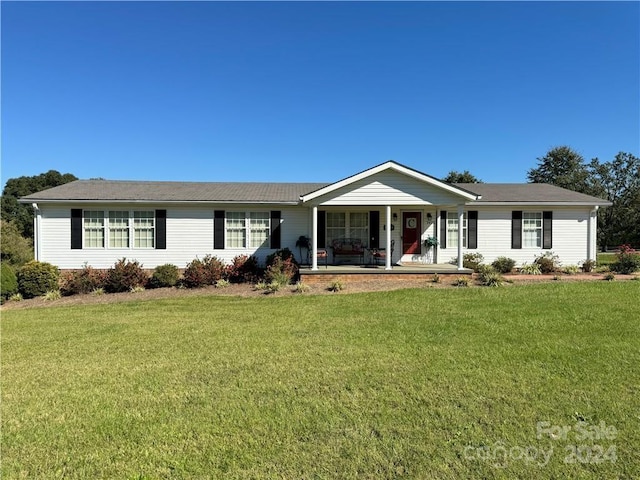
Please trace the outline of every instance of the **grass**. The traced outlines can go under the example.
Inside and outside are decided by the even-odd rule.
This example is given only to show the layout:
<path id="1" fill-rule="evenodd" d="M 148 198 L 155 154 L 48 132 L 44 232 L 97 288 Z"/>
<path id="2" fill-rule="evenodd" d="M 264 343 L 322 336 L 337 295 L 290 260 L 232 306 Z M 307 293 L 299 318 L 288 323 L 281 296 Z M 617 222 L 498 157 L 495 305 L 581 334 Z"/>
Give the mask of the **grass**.
<path id="1" fill-rule="evenodd" d="M 614 253 L 597 253 L 597 266 L 609 266 L 617 261 L 617 255 Z"/>
<path id="2" fill-rule="evenodd" d="M 493 289 L 421 289 L 333 296 L 200 297 L 104 305 L 7 311 L 2 313 L 2 478 L 315 478 L 319 479 L 380 478 L 636 478 L 640 476 L 640 351 L 638 347 L 640 282 L 566 282 Z M 577 421 L 616 427 L 617 433 L 600 440 L 578 438 Z M 537 436 L 537 423 L 573 427 L 566 439 Z M 541 456 L 530 462 L 520 455 L 527 448 L 529 453 L 554 450 L 545 466 Z M 573 444 L 587 463 L 571 462 Z M 601 446 L 609 457 L 586 456 Z M 485 453 L 499 453 L 497 458 L 485 459 Z"/>

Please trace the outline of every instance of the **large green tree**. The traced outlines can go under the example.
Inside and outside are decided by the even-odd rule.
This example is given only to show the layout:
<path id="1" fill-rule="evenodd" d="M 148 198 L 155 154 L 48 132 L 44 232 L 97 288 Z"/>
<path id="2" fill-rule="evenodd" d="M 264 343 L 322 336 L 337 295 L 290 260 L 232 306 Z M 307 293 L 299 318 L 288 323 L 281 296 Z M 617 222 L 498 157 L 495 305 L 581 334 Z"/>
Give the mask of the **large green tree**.
<path id="1" fill-rule="evenodd" d="M 2 262 L 10 264 L 14 267 L 18 267 L 26 263 L 34 258 L 32 242 L 28 239 L 22 236 L 14 222 L 7 222 L 0 219 L 0 227 L 1 231 L 0 240 L 0 257 Z"/>
<path id="2" fill-rule="evenodd" d="M 599 244 L 604 247 L 626 244 L 640 245 L 640 159 L 630 153 L 619 152 L 612 161 L 601 162 L 596 158 L 591 161 L 588 166 L 593 193 L 612 202 L 613 206 L 602 210 L 599 214 Z"/>
<path id="3" fill-rule="evenodd" d="M 34 193 L 70 182 L 78 179 L 75 175 L 68 173 L 62 174 L 55 170 L 47 171 L 49 172 L 34 176 L 25 176 L 9 179 L 4 188 L 0 201 L 1 215 L 1 219 L 7 222 L 13 222 L 22 236 L 33 239 L 33 210 L 31 206 L 18 203 L 20 197 Z"/>
<path id="4" fill-rule="evenodd" d="M 550 149 L 544 157 L 538 158 L 538 166 L 529 170 L 527 174 L 528 181 L 531 183 L 547 183 L 562 187 L 567 189 L 584 193 L 590 192 L 589 172 L 582 156 L 571 148 L 567 146 L 558 146 Z"/>
<path id="5" fill-rule="evenodd" d="M 528 171 L 529 183 L 548 183 L 575 191 L 600 197 L 611 201 L 613 205 L 607 208 L 600 208 L 598 216 L 599 225 L 598 232 L 598 242 L 601 248 L 612 247 L 627 243 L 640 246 L 640 160 L 634 154 L 622 152 L 618 153 L 613 160 L 602 162 L 596 158 L 586 165 L 582 156 L 567 146 L 553 147 L 544 157 L 538 158 L 538 166 Z"/>
<path id="6" fill-rule="evenodd" d="M 453 170 L 451 170 L 443 180 L 449 183 L 484 183 L 472 174 L 467 170 L 460 172 Z"/>

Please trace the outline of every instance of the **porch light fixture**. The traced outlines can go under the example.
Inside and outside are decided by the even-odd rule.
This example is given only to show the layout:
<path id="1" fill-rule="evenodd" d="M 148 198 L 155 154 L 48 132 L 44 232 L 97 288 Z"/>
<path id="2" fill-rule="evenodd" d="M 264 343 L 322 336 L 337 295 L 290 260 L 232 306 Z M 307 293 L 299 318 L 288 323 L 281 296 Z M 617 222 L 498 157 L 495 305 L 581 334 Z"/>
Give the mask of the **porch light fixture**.
<path id="1" fill-rule="evenodd" d="M 427 213 L 427 221 L 428 223 L 432 223 L 432 215 L 431 213 Z"/>
<path id="2" fill-rule="evenodd" d="M 393 213 L 392 218 L 392 219 L 394 222 L 398 220 L 398 215 L 397 213 Z"/>

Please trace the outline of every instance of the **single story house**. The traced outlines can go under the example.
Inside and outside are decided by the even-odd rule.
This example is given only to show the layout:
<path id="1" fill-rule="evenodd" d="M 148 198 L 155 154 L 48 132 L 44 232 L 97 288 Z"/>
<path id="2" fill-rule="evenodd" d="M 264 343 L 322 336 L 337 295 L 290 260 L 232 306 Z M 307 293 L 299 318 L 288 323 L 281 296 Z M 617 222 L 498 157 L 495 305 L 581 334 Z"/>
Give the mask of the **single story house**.
<path id="1" fill-rule="evenodd" d="M 519 264 L 532 262 L 537 255 L 552 250 L 565 265 L 596 259 L 597 209 L 612 204 L 604 200 L 546 184 L 450 184 L 394 161 L 389 161 L 333 183 L 249 183 L 80 180 L 23 197 L 20 202 L 33 205 L 35 212 L 35 254 L 37 260 L 49 262 L 63 269 L 77 269 L 87 264 L 96 268 L 107 268 L 123 257 L 138 260 L 148 269 L 168 262 L 182 267 L 195 258 L 210 254 L 229 262 L 239 254 L 255 255 L 261 260 L 276 250 L 286 247 L 297 253 L 296 242 L 302 235 L 310 238 L 311 270 L 318 270 L 318 253 L 327 253 L 329 262 L 368 262 L 368 254 L 379 253 L 386 270 L 407 262 L 447 263 L 457 257 L 458 268 L 462 270 L 462 255 L 468 252 L 480 252 L 488 263 L 500 256 L 512 257 Z M 346 247 L 361 250 L 356 258 L 350 258 Z M 437 246 L 425 246 L 426 239 L 437 239 Z"/>

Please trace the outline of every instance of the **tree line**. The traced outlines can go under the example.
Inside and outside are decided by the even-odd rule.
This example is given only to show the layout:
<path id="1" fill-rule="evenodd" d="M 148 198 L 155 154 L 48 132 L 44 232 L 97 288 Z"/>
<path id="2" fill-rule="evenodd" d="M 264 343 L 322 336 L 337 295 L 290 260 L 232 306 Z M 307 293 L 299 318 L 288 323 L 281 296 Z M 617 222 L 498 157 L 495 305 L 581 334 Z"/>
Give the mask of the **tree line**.
<path id="1" fill-rule="evenodd" d="M 630 153 L 620 152 L 610 161 L 600 161 L 597 157 L 587 163 L 579 153 L 567 146 L 559 146 L 550 149 L 543 157 L 537 158 L 537 165 L 526 172 L 529 183 L 547 183 L 578 192 L 609 200 L 614 205 L 599 210 L 598 246 L 602 249 L 628 244 L 640 247 L 640 159 Z M 33 207 L 17 202 L 20 197 L 77 180 L 76 176 L 70 173 L 62 174 L 54 169 L 40 175 L 12 178 L 7 181 L 0 198 L 1 212 L 1 261 L 19 266 L 33 257 Z M 449 183 L 483 183 L 468 171 L 458 172 L 453 170 L 443 180 Z"/>

